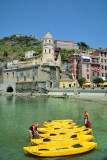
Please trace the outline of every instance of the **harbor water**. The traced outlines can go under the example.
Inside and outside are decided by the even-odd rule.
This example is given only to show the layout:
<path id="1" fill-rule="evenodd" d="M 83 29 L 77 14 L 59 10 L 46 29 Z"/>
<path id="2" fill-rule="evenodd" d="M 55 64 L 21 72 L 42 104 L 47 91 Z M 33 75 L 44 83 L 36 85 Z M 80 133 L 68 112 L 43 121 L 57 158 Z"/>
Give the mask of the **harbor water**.
<path id="1" fill-rule="evenodd" d="M 87 100 L 83 100 L 76 98 L 73 97 L 69 98 L 58 98 L 30 97 L 26 97 L 4 96 L 0 96 L 0 160 L 107 160 L 107 102 L 103 101 L 96 100 L 96 101 Z M 94 140 L 98 145 L 97 149 L 94 150 L 90 152 L 78 155 L 69 156 L 63 157 L 58 157 L 48 158 L 38 157 L 31 155 L 26 155 L 23 150 L 24 145 L 25 146 L 30 146 L 29 131 L 29 127 L 31 124 L 36 122 L 40 124 L 40 127 L 43 127 L 43 122 L 45 121 L 57 119 L 73 119 L 75 123 L 81 126 L 83 125 L 83 114 L 85 109 L 87 109 L 89 113 L 93 131 L 92 133 L 95 137 Z"/>

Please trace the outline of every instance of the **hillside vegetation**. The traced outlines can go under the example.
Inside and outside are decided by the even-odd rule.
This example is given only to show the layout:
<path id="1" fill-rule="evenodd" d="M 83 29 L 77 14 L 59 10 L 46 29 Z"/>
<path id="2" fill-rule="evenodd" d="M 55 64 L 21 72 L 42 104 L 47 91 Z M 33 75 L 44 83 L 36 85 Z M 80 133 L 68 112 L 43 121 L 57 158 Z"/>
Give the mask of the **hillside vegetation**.
<path id="1" fill-rule="evenodd" d="M 22 61 L 27 59 L 23 58 L 25 57 L 25 52 L 28 51 L 32 50 L 35 51 L 35 55 L 33 56 L 35 56 L 39 55 L 42 51 L 42 40 L 38 40 L 38 39 L 32 36 L 22 35 L 13 35 L 9 37 L 5 37 L 2 39 L 0 39 L 0 61 L 2 62 L 10 60 L 18 59 Z M 77 50 L 71 49 L 72 50 L 61 49 L 60 51 L 61 55 L 61 59 L 64 60 L 66 60 L 69 56 L 71 54 L 77 52 Z M 85 43 L 83 42 L 79 42 L 77 43 L 81 51 L 82 50 L 86 50 L 90 47 Z"/>
<path id="2" fill-rule="evenodd" d="M 13 35 L 9 37 L 5 37 L 2 39 L 0 39 L 0 61 L 10 60 L 19 59 L 20 59 L 25 56 L 25 52 L 30 50 L 34 50 L 36 55 L 40 54 L 42 50 L 42 45 L 41 47 L 42 41 L 39 40 L 34 37 L 30 36 L 21 36 Z"/>

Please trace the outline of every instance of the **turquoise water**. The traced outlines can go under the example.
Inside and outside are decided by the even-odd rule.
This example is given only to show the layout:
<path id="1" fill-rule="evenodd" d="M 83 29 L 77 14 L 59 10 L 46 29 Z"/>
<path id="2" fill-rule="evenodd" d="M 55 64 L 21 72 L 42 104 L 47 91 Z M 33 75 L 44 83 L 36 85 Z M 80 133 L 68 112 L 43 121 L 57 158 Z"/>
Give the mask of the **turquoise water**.
<path id="1" fill-rule="evenodd" d="M 96 101 L 96 102 L 89 101 L 72 98 L 67 99 L 59 98 L 45 98 L 39 97 L 35 98 L 31 98 L 7 96 L 0 96 L 0 160 L 55 160 L 107 160 L 107 102 Z M 92 124 L 93 133 L 92 133 L 95 137 L 94 141 L 98 143 L 98 148 L 95 150 L 84 154 L 72 156 L 63 157 L 47 158 L 38 157 L 29 155 L 26 155 L 23 151 L 23 147 L 26 146 L 30 145 L 30 143 L 28 131 L 29 127 L 32 123 L 37 122 L 40 124 L 40 127 L 43 127 L 43 122 L 48 120 L 57 119 L 73 119 L 79 126 L 83 125 L 83 117 L 84 109 L 88 110 L 90 116 L 90 120 Z"/>

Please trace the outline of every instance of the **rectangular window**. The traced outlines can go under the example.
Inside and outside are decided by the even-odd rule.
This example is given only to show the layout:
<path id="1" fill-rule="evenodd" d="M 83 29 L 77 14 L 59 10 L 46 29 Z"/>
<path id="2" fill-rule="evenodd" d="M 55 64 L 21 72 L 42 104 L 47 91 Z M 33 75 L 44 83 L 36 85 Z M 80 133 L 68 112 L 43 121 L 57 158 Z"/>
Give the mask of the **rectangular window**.
<path id="1" fill-rule="evenodd" d="M 87 68 L 89 68 L 89 64 L 87 64 Z"/>
<path id="2" fill-rule="evenodd" d="M 102 70 L 103 69 L 103 65 L 101 65 Z"/>
<path id="3" fill-rule="evenodd" d="M 13 74 L 13 79 L 14 77 L 14 72 L 12 72 Z"/>
<path id="4" fill-rule="evenodd" d="M 95 73 L 93 71 L 93 76 L 95 76 Z"/>
<path id="5" fill-rule="evenodd" d="M 105 73 L 105 77 L 107 81 L 107 73 Z"/>
<path id="6" fill-rule="evenodd" d="M 22 73 L 20 73 L 20 76 L 23 77 L 25 75 Z"/>
<path id="7" fill-rule="evenodd" d="M 104 73 L 102 73 L 102 77 L 104 77 Z"/>
<path id="8" fill-rule="evenodd" d="M 89 79 L 89 74 L 87 74 L 87 79 Z"/>
<path id="9" fill-rule="evenodd" d="M 97 72 L 97 77 L 99 77 L 99 72 Z"/>
<path id="10" fill-rule="evenodd" d="M 19 77 L 17 75 L 17 81 L 19 81 Z"/>
<path id="11" fill-rule="evenodd" d="M 90 62 L 90 59 L 83 59 L 83 62 Z"/>
<path id="12" fill-rule="evenodd" d="M 26 76 L 24 76 L 24 81 L 26 81 Z"/>
<path id="13" fill-rule="evenodd" d="M 9 73 L 7 73 L 7 78 L 8 80 Z"/>
<path id="14" fill-rule="evenodd" d="M 89 69 L 86 69 L 87 72 L 89 72 Z"/>
<path id="15" fill-rule="evenodd" d="M 101 61 L 103 64 L 103 59 L 101 57 Z"/>
<path id="16" fill-rule="evenodd" d="M 34 82 L 35 79 L 34 74 L 32 78 Z"/>

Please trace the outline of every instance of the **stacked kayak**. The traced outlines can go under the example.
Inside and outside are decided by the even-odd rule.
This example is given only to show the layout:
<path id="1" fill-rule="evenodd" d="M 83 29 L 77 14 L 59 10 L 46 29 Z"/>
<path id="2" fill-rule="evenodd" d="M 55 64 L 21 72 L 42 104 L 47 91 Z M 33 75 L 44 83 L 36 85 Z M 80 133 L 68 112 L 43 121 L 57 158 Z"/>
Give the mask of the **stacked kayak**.
<path id="1" fill-rule="evenodd" d="M 84 129 L 77 130 L 73 130 L 70 132 L 63 131 L 61 132 L 62 131 L 58 132 L 50 131 L 46 133 L 39 134 L 39 137 L 44 138 L 51 138 L 52 139 L 56 137 L 59 138 L 66 138 L 70 137 L 74 134 L 82 135 L 86 135 L 92 133 L 92 129 L 90 128 L 86 128 Z"/>
<path id="2" fill-rule="evenodd" d="M 78 126 L 69 126 L 69 128 L 65 128 L 65 126 L 63 127 L 58 126 L 60 127 L 57 126 L 56 129 L 53 125 L 53 127 L 43 128 L 38 128 L 38 132 L 41 134 L 42 133 L 47 133 L 51 132 L 58 133 L 63 131 L 66 132 L 70 132 L 74 130 L 76 131 L 84 129 L 86 129 L 86 127 L 84 126 L 80 127 Z"/>
<path id="3" fill-rule="evenodd" d="M 45 128 L 49 128 L 51 127 L 54 128 L 52 127 L 56 128 L 60 127 L 61 129 L 61 127 L 66 128 L 70 128 L 68 127 L 74 126 L 77 124 L 73 122 L 74 121 L 69 119 L 67 120 L 58 120 L 48 121 L 50 122 L 45 121 L 43 125 L 44 125 Z"/>
<path id="4" fill-rule="evenodd" d="M 66 156 L 71 155 L 78 154 L 82 153 L 87 152 L 97 147 L 97 144 L 94 142 L 87 142 L 83 141 L 85 142 L 77 142 L 65 145 L 62 146 L 61 144 L 61 146 L 57 144 L 55 145 L 57 146 L 41 146 L 43 145 L 36 146 L 24 147 L 24 149 L 25 153 L 29 153 L 37 156 L 46 157 L 51 157 L 62 156 Z"/>
<path id="5" fill-rule="evenodd" d="M 92 133 L 92 129 L 91 128 L 87 128 L 84 126 L 80 127 L 76 125 L 73 121 L 74 120 L 67 119 L 69 120 L 55 120 L 48 122 L 44 122 L 44 128 L 38 128 L 39 136 L 39 138 L 37 139 L 31 139 L 31 144 L 34 146 L 31 146 L 23 147 L 24 152 L 28 154 L 31 154 L 42 157 L 49 157 L 64 156 L 77 154 L 84 153 L 96 148 L 98 143 L 92 142 L 94 138 L 94 136 L 90 133 Z"/>
<path id="6" fill-rule="evenodd" d="M 84 135 L 80 134 L 82 135 L 76 134 L 72 134 L 71 136 L 67 137 L 55 137 L 53 138 L 49 137 L 51 138 L 46 138 L 32 139 L 31 140 L 32 145 L 44 144 L 48 144 L 49 146 L 50 142 L 56 143 L 54 142 L 61 143 L 68 142 L 69 140 L 70 144 L 73 140 L 74 142 L 78 140 L 79 142 L 79 140 L 84 141 L 90 141 L 94 140 L 94 136 L 92 135 Z"/>

